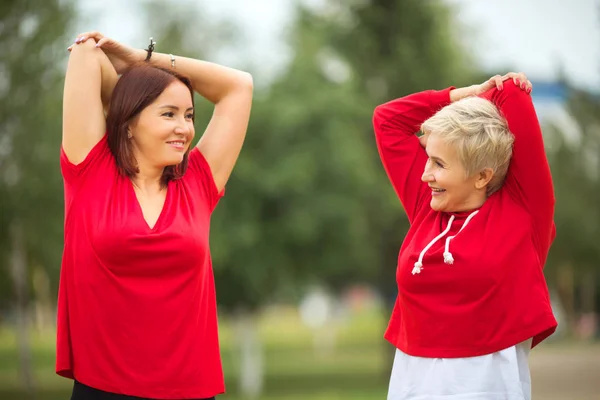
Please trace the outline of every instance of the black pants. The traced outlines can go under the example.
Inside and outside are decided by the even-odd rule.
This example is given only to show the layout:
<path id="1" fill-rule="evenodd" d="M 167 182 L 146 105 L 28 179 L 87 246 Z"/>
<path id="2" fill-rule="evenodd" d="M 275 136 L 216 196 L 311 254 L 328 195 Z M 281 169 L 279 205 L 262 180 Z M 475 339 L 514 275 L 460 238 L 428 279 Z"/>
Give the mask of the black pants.
<path id="1" fill-rule="evenodd" d="M 72 394 L 70 400 L 153 400 L 150 399 L 132 396 L 118 394 L 107 392 L 92 388 L 77 381 L 75 381 Z M 197 400 L 216 400 L 212 397 L 207 399 L 194 399 Z"/>

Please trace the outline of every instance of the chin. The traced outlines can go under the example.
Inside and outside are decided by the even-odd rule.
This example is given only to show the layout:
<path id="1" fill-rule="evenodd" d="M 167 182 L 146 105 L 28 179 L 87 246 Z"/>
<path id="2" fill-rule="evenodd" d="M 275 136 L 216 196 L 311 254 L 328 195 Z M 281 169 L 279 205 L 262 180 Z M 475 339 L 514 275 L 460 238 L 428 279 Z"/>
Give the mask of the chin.
<path id="1" fill-rule="evenodd" d="M 435 199 L 432 199 L 431 203 L 430 201 L 430 207 L 435 211 L 439 212 L 443 212 L 448 211 L 446 205 L 435 200 Z"/>
<path id="2" fill-rule="evenodd" d="M 168 159 L 164 160 L 163 165 L 164 167 L 173 166 L 180 164 L 183 160 L 183 156 L 181 157 L 179 157 L 175 158 L 171 157 Z"/>

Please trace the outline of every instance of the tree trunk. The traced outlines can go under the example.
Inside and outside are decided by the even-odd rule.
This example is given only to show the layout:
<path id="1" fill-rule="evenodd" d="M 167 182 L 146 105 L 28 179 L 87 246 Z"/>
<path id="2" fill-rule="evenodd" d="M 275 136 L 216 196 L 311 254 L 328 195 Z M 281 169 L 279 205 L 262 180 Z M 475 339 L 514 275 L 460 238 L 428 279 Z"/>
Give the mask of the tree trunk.
<path id="1" fill-rule="evenodd" d="M 263 353 L 258 330 L 258 316 L 256 312 L 250 312 L 246 310 L 241 310 L 235 314 L 234 321 L 236 340 L 239 347 L 239 389 L 244 399 L 255 399 L 259 398 L 262 392 L 264 380 Z"/>
<path id="2" fill-rule="evenodd" d="M 574 271 L 573 267 L 570 263 L 566 263 L 558 267 L 557 274 L 557 290 L 565 315 L 564 315 L 566 330 L 566 334 L 570 336 L 575 331 L 576 323 L 575 297 L 574 290 L 575 285 L 574 278 Z"/>
<path id="3" fill-rule="evenodd" d="M 581 317 L 579 327 L 579 334 L 582 339 L 587 340 L 593 339 L 596 335 L 597 329 L 597 315 L 595 311 L 596 287 L 597 287 L 596 276 L 596 272 L 592 268 L 583 273 L 581 281 L 580 301 L 581 307 Z"/>
<path id="4" fill-rule="evenodd" d="M 43 268 L 39 266 L 33 269 L 32 277 L 33 287 L 33 296 L 35 300 L 34 306 L 35 308 L 35 323 L 38 333 L 42 336 L 50 335 L 54 326 L 54 313 L 52 307 L 50 283 L 50 279 L 47 272 Z"/>
<path id="5" fill-rule="evenodd" d="M 20 368 L 19 373 L 22 384 L 30 398 L 32 397 L 34 388 L 31 359 L 30 335 L 29 328 L 27 277 L 26 257 L 23 228 L 18 218 L 11 226 L 11 240 L 12 244 L 10 265 L 12 278 L 16 296 L 16 329 Z"/>

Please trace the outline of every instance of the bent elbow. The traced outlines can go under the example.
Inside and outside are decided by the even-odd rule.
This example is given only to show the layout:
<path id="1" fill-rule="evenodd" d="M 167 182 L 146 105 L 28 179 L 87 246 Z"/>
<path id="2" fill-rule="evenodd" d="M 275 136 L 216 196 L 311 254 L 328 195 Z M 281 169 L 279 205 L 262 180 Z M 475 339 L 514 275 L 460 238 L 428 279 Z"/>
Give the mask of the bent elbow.
<path id="1" fill-rule="evenodd" d="M 239 88 L 243 89 L 247 91 L 252 92 L 254 87 L 253 78 L 253 77 L 250 73 L 241 71 L 240 73 L 240 77 L 238 83 Z"/>
<path id="2" fill-rule="evenodd" d="M 384 124 L 387 119 L 387 113 L 388 115 L 386 104 L 383 104 L 376 106 L 373 112 L 372 119 L 372 123 L 375 130 L 375 134 L 379 133 L 383 124 Z"/>

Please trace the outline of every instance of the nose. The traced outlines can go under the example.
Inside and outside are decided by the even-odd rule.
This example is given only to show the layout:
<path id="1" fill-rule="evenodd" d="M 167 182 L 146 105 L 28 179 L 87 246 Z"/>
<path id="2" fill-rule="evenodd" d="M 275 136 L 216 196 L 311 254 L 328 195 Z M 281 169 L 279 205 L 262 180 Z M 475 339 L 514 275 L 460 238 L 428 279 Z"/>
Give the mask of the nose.
<path id="1" fill-rule="evenodd" d="M 434 180 L 433 175 L 428 173 L 424 173 L 421 178 L 423 182 L 428 183 L 433 182 Z"/>
<path id="2" fill-rule="evenodd" d="M 176 125 L 174 131 L 175 135 L 187 135 L 191 133 L 191 129 L 190 125 L 187 121 L 183 120 L 185 121 L 179 121 Z"/>
<path id="3" fill-rule="evenodd" d="M 435 180 L 433 175 L 430 171 L 429 166 L 429 162 L 428 162 L 425 167 L 424 171 L 421 178 L 423 182 L 427 183 L 432 182 Z"/>

